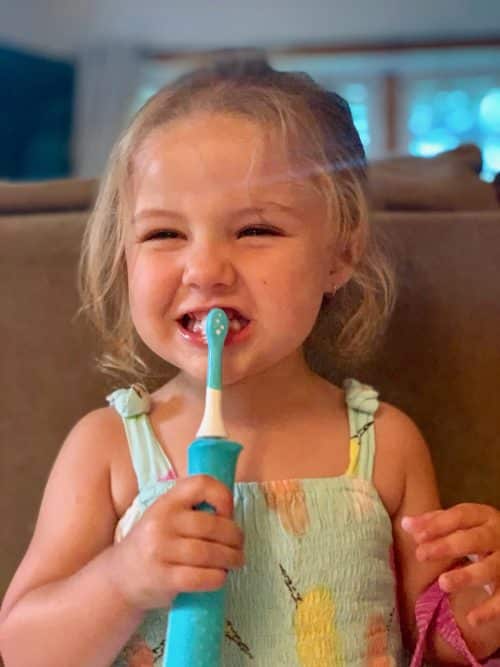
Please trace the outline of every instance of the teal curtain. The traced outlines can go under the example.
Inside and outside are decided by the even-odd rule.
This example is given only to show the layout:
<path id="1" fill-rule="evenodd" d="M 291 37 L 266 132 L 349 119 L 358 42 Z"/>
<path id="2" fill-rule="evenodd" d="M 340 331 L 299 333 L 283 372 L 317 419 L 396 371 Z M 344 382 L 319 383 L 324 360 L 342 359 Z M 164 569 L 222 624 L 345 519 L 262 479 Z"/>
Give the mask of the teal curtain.
<path id="1" fill-rule="evenodd" d="M 0 179 L 19 180 L 34 180 L 66 177 L 71 174 L 71 153 L 70 148 L 73 108 L 75 68 L 72 62 L 49 58 L 8 47 L 0 47 Z"/>

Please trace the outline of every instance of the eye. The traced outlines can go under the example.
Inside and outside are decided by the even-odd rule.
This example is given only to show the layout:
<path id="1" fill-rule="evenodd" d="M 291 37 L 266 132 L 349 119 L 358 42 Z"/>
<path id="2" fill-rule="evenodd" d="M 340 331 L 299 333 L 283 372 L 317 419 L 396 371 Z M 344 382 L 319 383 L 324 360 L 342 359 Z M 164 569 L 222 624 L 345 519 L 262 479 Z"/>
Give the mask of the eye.
<path id="1" fill-rule="evenodd" d="M 149 241 L 171 239 L 178 239 L 182 235 L 178 231 L 170 229 L 159 229 L 157 230 L 153 230 L 148 232 L 143 236 L 142 241 Z"/>
<path id="2" fill-rule="evenodd" d="M 244 228 L 238 232 L 238 238 L 245 237 L 268 236 L 280 236 L 281 232 L 277 229 L 270 226 L 258 225 L 253 225 Z"/>

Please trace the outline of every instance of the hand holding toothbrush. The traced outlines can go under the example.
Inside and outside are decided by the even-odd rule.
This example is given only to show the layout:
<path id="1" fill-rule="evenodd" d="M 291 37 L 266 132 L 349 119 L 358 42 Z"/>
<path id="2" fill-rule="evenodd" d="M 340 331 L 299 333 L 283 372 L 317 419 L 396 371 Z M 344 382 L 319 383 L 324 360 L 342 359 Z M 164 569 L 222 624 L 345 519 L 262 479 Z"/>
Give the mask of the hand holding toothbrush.
<path id="1" fill-rule="evenodd" d="M 140 610 L 168 607 L 179 593 L 219 590 L 227 578 L 227 571 L 243 565 L 243 532 L 232 519 L 233 503 L 232 494 L 225 485 L 209 476 L 198 475 L 178 480 L 169 492 L 163 495 L 148 508 L 141 519 L 122 542 L 113 547 L 115 563 L 111 570 L 117 573 L 117 581 L 113 582 L 118 592 L 131 607 Z M 216 508 L 216 513 L 207 513 L 198 511 L 192 508 L 204 501 Z"/>

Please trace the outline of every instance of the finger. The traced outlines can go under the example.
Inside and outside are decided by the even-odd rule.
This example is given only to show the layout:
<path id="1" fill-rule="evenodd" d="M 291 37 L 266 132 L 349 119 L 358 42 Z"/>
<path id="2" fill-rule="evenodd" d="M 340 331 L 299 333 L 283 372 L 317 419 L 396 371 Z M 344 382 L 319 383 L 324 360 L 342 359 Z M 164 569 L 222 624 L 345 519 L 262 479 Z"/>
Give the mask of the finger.
<path id="1" fill-rule="evenodd" d="M 168 563 L 175 565 L 183 565 L 200 568 L 218 569 L 222 569 L 226 570 L 241 567 L 244 563 L 244 558 L 243 551 L 239 549 L 235 549 L 215 542 L 208 542 L 201 540 L 186 538 L 177 540 L 169 546 L 168 557 Z"/>
<path id="2" fill-rule="evenodd" d="M 488 508 L 480 505 L 463 503 L 446 510 L 437 510 L 412 517 L 404 517 L 402 521 L 402 527 L 413 534 L 414 538 L 419 542 L 424 540 L 442 536 L 459 529 L 470 528 L 479 525 L 485 521 Z M 486 508 L 486 512 L 482 511 Z"/>
<path id="3" fill-rule="evenodd" d="M 401 525 L 404 530 L 411 533 L 417 532 L 425 528 L 425 527 L 433 517 L 445 511 L 440 509 L 413 516 L 404 516 L 401 521 Z"/>
<path id="4" fill-rule="evenodd" d="M 466 588 L 475 587 L 484 587 L 491 595 L 495 589 L 499 578 L 499 566 L 500 564 L 498 554 L 493 554 L 491 556 L 463 567 L 456 568 L 440 575 L 439 582 L 441 589 L 449 593 L 453 593 Z"/>
<path id="5" fill-rule="evenodd" d="M 193 475 L 179 481 L 164 497 L 170 497 L 168 502 L 173 503 L 178 510 L 190 510 L 194 507 L 203 503 L 207 503 L 215 508 L 216 514 L 230 518 L 233 513 L 233 497 L 231 491 L 223 484 L 214 478 L 208 475 Z"/>
<path id="6" fill-rule="evenodd" d="M 492 519 L 495 510 L 489 506 L 472 503 L 462 503 L 445 510 L 438 510 L 413 517 L 404 517 L 402 521 L 402 527 L 413 535 L 414 538 L 418 543 L 446 535 L 458 530 L 464 530 L 476 527 L 485 523 Z"/>
<path id="7" fill-rule="evenodd" d="M 224 569 L 204 568 L 199 568 L 181 565 L 177 565 L 172 567 L 169 573 L 169 581 L 171 585 L 175 590 L 185 592 L 205 592 L 218 590 L 224 586 L 227 578 L 227 573 Z"/>
<path id="8" fill-rule="evenodd" d="M 244 543 L 244 534 L 240 527 L 231 519 L 209 513 L 190 510 L 178 513 L 173 520 L 173 529 L 180 537 L 201 539 L 221 543 L 231 547 L 241 549 Z"/>
<path id="9" fill-rule="evenodd" d="M 483 554 L 488 553 L 491 549 L 491 537 L 490 530 L 485 525 L 478 528 L 466 530 L 457 530 L 445 536 L 429 541 L 424 540 L 420 542 L 416 550 L 416 556 L 419 561 L 431 560 L 445 558 L 463 558 L 472 553 Z"/>
<path id="10" fill-rule="evenodd" d="M 434 510 L 436 511 L 426 513 L 421 515 L 417 515 L 412 517 L 408 516 L 403 517 L 401 521 L 401 527 L 412 536 L 414 540 L 419 543 L 428 537 L 427 527 L 431 524 L 432 520 L 443 512 L 443 510 Z"/>
<path id="11" fill-rule="evenodd" d="M 475 627 L 484 623 L 500 619 L 500 591 L 497 591 L 494 595 L 486 599 L 483 603 L 476 607 L 467 614 L 467 620 L 471 626 Z"/>

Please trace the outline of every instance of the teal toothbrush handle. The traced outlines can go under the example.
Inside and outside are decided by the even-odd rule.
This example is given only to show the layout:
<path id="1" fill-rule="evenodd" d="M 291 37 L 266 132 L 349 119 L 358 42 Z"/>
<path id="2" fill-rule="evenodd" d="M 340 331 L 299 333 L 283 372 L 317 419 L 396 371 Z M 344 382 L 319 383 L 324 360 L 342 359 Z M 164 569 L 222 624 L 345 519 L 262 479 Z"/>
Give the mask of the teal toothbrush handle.
<path id="1" fill-rule="evenodd" d="M 225 618 L 225 586 L 217 591 L 198 593 L 181 593 L 174 600 L 170 609 L 166 639 L 163 667 L 220 667 Z M 242 446 L 235 442 L 220 438 L 203 437 L 195 440 L 188 448 L 188 474 L 208 474 L 220 481 L 233 491 L 236 465 Z M 204 504 L 199 508 L 204 511 L 214 511 L 211 506 Z"/>

